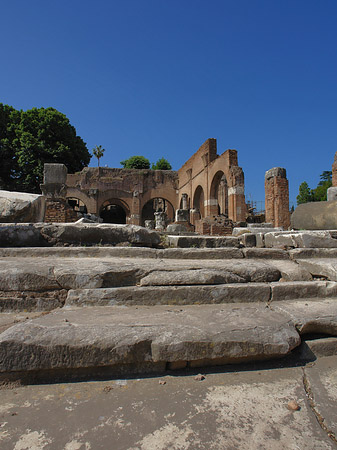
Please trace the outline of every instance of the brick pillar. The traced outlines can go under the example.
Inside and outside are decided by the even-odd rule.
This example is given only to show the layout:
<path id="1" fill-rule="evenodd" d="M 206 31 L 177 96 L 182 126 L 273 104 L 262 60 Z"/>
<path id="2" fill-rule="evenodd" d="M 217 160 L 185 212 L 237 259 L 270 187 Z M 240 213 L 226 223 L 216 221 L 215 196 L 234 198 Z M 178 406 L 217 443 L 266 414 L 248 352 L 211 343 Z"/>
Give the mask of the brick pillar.
<path id="1" fill-rule="evenodd" d="M 337 187 L 337 151 L 334 156 L 334 161 L 332 167 L 332 185 L 333 187 Z"/>
<path id="2" fill-rule="evenodd" d="M 265 219 L 267 223 L 272 223 L 274 227 L 282 227 L 287 230 L 290 225 L 289 198 L 289 190 L 288 181 L 286 177 L 286 171 L 284 168 L 276 167 L 267 171 L 265 175 Z"/>
<path id="3" fill-rule="evenodd" d="M 235 222 L 244 221 L 246 220 L 246 209 L 244 191 L 244 186 L 236 185 L 238 186 L 230 187 L 228 189 L 228 217 Z"/>

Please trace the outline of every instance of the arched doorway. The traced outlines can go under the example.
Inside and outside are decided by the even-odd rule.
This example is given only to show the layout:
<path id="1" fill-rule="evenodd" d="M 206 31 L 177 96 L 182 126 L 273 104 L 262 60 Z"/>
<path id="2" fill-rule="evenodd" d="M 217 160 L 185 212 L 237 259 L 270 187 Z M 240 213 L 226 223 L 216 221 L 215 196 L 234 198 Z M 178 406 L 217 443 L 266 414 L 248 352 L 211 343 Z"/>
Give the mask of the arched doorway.
<path id="1" fill-rule="evenodd" d="M 127 220 L 128 210 L 121 200 L 117 199 L 113 199 L 105 202 L 103 204 L 100 211 L 100 216 L 103 220 L 103 224 L 104 223 L 126 224 Z"/>
<path id="2" fill-rule="evenodd" d="M 213 209 L 212 214 L 218 215 L 220 214 L 224 215 L 228 218 L 228 188 L 227 181 L 226 177 L 222 171 L 218 171 L 215 175 L 211 183 L 210 198 L 212 202 L 211 207 Z"/>
<path id="3" fill-rule="evenodd" d="M 198 185 L 194 193 L 193 202 L 193 207 L 195 210 L 199 210 L 201 219 L 202 218 L 205 217 L 204 206 L 204 191 L 202 187 L 203 186 Z"/>
<path id="4" fill-rule="evenodd" d="M 173 207 L 171 203 L 167 200 L 161 197 L 157 197 L 150 200 L 143 206 L 142 211 L 142 225 L 144 226 L 146 220 L 155 220 L 154 212 L 166 212 L 168 222 L 174 222 L 174 216 L 175 212 Z"/>
<path id="5" fill-rule="evenodd" d="M 67 198 L 67 203 L 77 212 L 79 212 L 83 214 L 87 214 L 87 208 L 83 201 L 75 197 L 71 197 Z"/>

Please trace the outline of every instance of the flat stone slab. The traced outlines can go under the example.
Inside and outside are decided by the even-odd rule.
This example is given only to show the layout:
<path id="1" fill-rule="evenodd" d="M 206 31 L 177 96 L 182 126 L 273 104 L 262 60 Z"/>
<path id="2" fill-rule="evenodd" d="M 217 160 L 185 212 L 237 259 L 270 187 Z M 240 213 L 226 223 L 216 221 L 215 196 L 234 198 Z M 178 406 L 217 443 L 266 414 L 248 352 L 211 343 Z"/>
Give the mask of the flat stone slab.
<path id="1" fill-rule="evenodd" d="M 214 260 L 210 259 L 202 260 L 198 259 L 194 260 L 139 258 L 39 258 L 8 258 L 0 259 L 0 291 L 40 291 L 56 289 L 97 288 L 125 286 L 140 284 L 143 278 L 151 276 L 145 284 L 167 284 L 171 285 L 203 283 L 203 279 L 197 274 L 208 272 L 208 280 L 204 279 L 205 284 L 209 284 L 215 273 L 221 274 L 221 282 L 249 282 L 271 282 L 279 279 L 304 281 L 311 279 L 311 275 L 295 262 L 290 260 L 234 259 Z M 182 283 L 182 274 L 186 275 L 184 283 Z"/>
<path id="2" fill-rule="evenodd" d="M 318 258 L 313 259 L 296 259 L 297 263 L 312 275 L 318 277 L 323 277 L 329 280 L 333 281 L 337 281 L 337 259 L 327 258 L 322 259 Z"/>
<path id="3" fill-rule="evenodd" d="M 270 300 L 271 294 L 270 286 L 266 283 L 237 283 L 235 284 L 196 286 L 139 286 L 112 288 L 90 289 L 77 289 L 69 291 L 66 301 L 66 306 L 105 306 L 122 305 L 126 306 L 139 305 L 180 305 L 234 303 L 262 302 L 266 303 Z"/>
<path id="4" fill-rule="evenodd" d="M 175 247 L 186 248 L 196 247 L 200 248 L 205 247 L 209 248 L 226 247 L 239 247 L 240 243 L 239 238 L 232 236 L 176 236 L 168 235 L 167 238 L 169 244 Z"/>
<path id="5" fill-rule="evenodd" d="M 128 225 L 93 223 L 75 223 L 47 224 L 43 223 L 23 224 L 10 223 L 8 224 L 0 224 L 0 246 L 5 247 L 48 246 L 68 244 L 79 245 L 96 245 L 128 243 L 145 247 L 157 247 L 160 243 L 160 235 L 156 232 L 140 226 L 132 225 Z"/>
<path id="6" fill-rule="evenodd" d="M 300 334 L 325 334 L 335 336 L 337 336 L 337 298 L 329 298 L 327 299 L 323 299 L 305 302 L 305 301 L 292 300 L 273 303 L 271 307 L 274 311 L 282 313 L 288 316 Z"/>
<path id="7" fill-rule="evenodd" d="M 337 238 L 336 240 L 337 233 L 333 230 L 316 230 L 310 231 L 304 230 L 306 231 L 294 231 L 272 232 L 264 234 L 265 247 L 288 248 L 337 248 Z"/>
<path id="8" fill-rule="evenodd" d="M 196 363 L 223 364 L 278 358 L 288 354 L 294 348 L 300 344 L 300 337 L 294 326 L 285 314 L 273 311 L 264 305 L 210 305 L 177 307 L 155 306 L 87 308 L 61 309 L 34 320 L 30 320 L 7 329 L 0 336 L 0 373 L 5 374 L 13 372 L 23 372 L 60 369 L 65 370 L 85 368 L 112 367 L 119 369 L 126 366 L 130 372 L 142 371 L 142 364 L 174 363 L 187 361 Z"/>

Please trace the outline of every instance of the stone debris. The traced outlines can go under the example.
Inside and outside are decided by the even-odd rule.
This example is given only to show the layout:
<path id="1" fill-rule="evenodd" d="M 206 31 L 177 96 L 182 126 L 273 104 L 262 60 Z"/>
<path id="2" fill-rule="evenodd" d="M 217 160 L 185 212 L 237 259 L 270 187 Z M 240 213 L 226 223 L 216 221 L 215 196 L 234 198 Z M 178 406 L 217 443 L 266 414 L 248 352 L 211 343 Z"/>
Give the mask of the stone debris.
<path id="1" fill-rule="evenodd" d="M 287 406 L 290 411 L 299 411 L 301 408 L 297 402 L 296 400 L 292 400 L 288 402 Z"/>
<path id="2" fill-rule="evenodd" d="M 197 375 L 193 378 L 197 381 L 203 381 L 206 377 L 204 375 L 200 374 Z"/>

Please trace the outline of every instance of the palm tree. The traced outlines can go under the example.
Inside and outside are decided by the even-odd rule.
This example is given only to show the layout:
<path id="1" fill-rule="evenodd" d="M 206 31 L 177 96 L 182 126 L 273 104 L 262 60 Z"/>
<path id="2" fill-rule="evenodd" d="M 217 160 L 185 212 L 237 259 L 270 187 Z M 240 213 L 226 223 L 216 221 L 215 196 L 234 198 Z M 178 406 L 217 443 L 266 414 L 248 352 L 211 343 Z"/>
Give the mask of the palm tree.
<path id="1" fill-rule="evenodd" d="M 97 158 L 98 162 L 98 167 L 100 166 L 99 162 L 101 157 L 103 157 L 105 150 L 100 144 L 99 146 L 95 146 L 95 148 L 93 150 L 93 155 Z"/>

